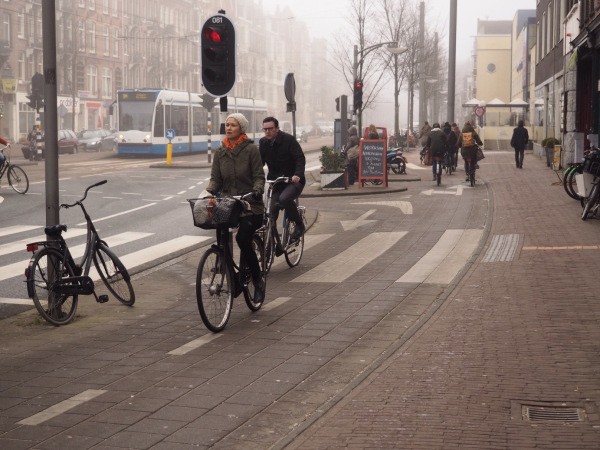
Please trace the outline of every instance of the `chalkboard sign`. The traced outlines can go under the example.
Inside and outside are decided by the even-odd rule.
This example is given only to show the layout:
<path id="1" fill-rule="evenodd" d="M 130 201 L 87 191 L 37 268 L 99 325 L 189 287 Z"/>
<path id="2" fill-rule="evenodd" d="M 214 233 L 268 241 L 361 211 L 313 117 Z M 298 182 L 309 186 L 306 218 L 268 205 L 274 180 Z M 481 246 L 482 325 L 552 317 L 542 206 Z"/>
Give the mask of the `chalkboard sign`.
<path id="1" fill-rule="evenodd" d="M 359 157 L 359 182 L 360 186 L 364 185 L 363 181 L 375 181 L 375 183 L 387 187 L 387 175 L 386 144 L 385 140 L 379 140 L 361 139 Z"/>

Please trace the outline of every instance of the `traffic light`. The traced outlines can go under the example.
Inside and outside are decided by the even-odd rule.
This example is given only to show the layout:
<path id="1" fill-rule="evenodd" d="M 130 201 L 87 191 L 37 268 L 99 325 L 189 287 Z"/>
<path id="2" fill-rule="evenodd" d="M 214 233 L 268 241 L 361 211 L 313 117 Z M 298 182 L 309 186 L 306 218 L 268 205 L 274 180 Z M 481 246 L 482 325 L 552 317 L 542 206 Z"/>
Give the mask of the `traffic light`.
<path id="1" fill-rule="evenodd" d="M 335 99 L 336 105 L 336 111 L 339 112 L 340 110 L 340 97 L 338 97 Z"/>
<path id="2" fill-rule="evenodd" d="M 26 104 L 33 109 L 39 110 L 40 109 L 44 107 L 44 100 L 42 96 L 38 93 L 37 92 L 33 92 L 25 97 L 30 101 Z"/>
<path id="3" fill-rule="evenodd" d="M 363 99 L 363 84 L 362 80 L 355 80 L 354 84 L 353 101 L 353 107 L 355 112 L 356 112 L 362 109 Z"/>
<path id="4" fill-rule="evenodd" d="M 204 24 L 201 31 L 201 48 L 202 82 L 207 92 L 217 97 L 224 96 L 231 90 L 235 82 L 236 69 L 235 40 L 235 29 L 232 22 L 228 18 L 221 14 L 217 14 L 209 18 Z"/>

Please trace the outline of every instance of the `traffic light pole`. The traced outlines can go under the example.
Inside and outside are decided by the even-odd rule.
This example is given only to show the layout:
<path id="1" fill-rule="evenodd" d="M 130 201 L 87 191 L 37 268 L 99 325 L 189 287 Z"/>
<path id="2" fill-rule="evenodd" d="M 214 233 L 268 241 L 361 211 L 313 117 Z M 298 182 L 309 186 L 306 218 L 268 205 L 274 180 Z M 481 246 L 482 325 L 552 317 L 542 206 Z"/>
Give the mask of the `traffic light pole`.
<path id="1" fill-rule="evenodd" d="M 45 86 L 43 91 L 45 100 L 44 104 L 45 112 L 44 118 L 45 130 L 45 155 L 46 225 L 50 226 L 60 223 L 59 218 L 58 133 L 57 108 L 57 85 L 56 56 L 56 33 L 55 0 L 47 0 L 42 2 L 42 33 L 44 38 L 43 43 L 43 62 Z"/>

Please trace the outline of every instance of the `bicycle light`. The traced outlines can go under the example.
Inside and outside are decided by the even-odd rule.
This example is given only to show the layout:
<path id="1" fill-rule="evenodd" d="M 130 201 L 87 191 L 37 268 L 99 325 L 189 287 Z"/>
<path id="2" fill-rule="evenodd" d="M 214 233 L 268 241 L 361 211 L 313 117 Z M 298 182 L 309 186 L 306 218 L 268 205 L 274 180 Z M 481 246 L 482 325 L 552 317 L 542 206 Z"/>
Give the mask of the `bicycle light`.
<path id="1" fill-rule="evenodd" d="M 38 244 L 36 243 L 31 243 L 26 245 L 26 251 L 29 252 L 34 252 L 38 250 Z"/>

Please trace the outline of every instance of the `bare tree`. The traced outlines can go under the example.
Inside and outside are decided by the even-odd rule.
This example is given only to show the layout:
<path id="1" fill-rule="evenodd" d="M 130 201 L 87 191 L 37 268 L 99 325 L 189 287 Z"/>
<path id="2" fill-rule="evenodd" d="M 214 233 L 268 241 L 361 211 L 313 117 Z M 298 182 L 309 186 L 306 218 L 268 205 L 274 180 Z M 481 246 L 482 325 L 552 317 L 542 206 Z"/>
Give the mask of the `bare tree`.
<path id="1" fill-rule="evenodd" d="M 407 30 L 406 26 L 409 21 L 407 17 L 409 14 L 409 0 L 380 0 L 383 13 L 383 19 L 385 24 L 384 33 L 388 40 L 398 42 L 400 46 L 405 46 Z M 394 84 L 394 136 L 398 139 L 400 127 L 399 124 L 400 120 L 399 101 L 400 91 L 403 83 L 410 69 L 409 65 L 405 64 L 409 57 L 404 55 L 393 54 L 389 60 L 388 65 L 388 69 L 391 73 Z"/>
<path id="2" fill-rule="evenodd" d="M 364 91 L 362 106 L 357 110 L 358 126 L 361 127 L 360 119 L 362 111 L 367 108 L 374 102 L 384 85 L 384 77 L 389 58 L 382 58 L 377 50 L 380 42 L 384 39 L 377 22 L 379 5 L 369 0 L 350 0 L 350 7 L 348 19 L 348 32 L 336 39 L 336 48 L 334 52 L 337 67 L 343 76 L 350 89 L 353 93 L 355 79 L 363 81 Z M 354 46 L 356 46 L 356 68 L 355 65 L 355 55 Z"/>

